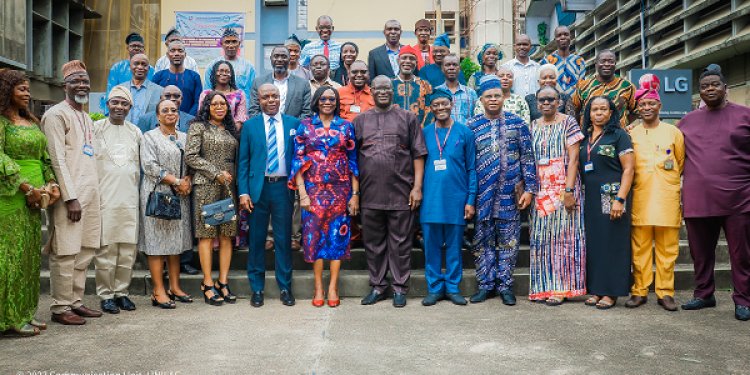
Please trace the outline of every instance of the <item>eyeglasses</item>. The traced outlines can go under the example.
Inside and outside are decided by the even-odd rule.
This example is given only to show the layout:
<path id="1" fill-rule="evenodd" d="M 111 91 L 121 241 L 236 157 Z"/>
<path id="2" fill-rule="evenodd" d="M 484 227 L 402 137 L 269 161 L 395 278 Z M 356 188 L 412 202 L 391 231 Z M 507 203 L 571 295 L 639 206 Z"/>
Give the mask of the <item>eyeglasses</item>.
<path id="1" fill-rule="evenodd" d="M 319 100 L 319 102 L 324 103 L 334 103 L 336 102 L 336 98 L 334 97 L 320 97 Z"/>
<path id="2" fill-rule="evenodd" d="M 160 110 L 160 113 L 164 114 L 173 113 L 177 113 L 180 111 L 176 108 L 164 108 Z"/>
<path id="3" fill-rule="evenodd" d="M 228 105 L 224 102 L 219 102 L 215 103 L 210 103 L 210 107 L 215 108 L 221 107 L 225 107 Z"/>
<path id="4" fill-rule="evenodd" d="M 537 100 L 540 103 L 549 103 L 553 102 L 558 99 L 554 97 L 538 97 Z"/>

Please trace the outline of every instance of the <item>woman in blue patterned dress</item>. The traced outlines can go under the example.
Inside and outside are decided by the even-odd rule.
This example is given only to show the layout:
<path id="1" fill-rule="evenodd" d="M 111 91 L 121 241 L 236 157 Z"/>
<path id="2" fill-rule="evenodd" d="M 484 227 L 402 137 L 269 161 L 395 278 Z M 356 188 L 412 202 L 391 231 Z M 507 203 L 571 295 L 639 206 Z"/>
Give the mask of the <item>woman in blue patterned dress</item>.
<path id="1" fill-rule="evenodd" d="M 340 102 L 337 91 L 324 85 L 314 93 L 311 103 L 313 116 L 302 121 L 296 133 L 294 156 L 288 185 L 292 189 L 299 189 L 300 205 L 303 209 L 302 216 L 303 231 L 302 244 L 305 262 L 313 263 L 315 286 L 312 304 L 317 307 L 324 305 L 324 296 L 322 278 L 324 260 L 330 260 L 331 277 L 328 292 L 328 304 L 332 307 L 338 306 L 340 302 L 337 285 L 341 259 L 348 259 L 350 255 L 350 215 L 355 216 L 359 210 L 359 194 L 358 171 L 354 139 L 354 129 L 351 123 L 338 117 Z"/>

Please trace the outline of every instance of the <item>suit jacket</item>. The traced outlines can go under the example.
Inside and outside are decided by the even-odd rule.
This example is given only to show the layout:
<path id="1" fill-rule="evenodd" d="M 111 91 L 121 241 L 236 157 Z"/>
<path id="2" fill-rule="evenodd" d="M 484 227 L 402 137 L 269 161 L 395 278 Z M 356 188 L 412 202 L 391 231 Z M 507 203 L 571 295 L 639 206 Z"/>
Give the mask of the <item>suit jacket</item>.
<path id="1" fill-rule="evenodd" d="M 144 133 L 153 129 L 157 128 L 159 124 L 156 114 L 155 110 L 149 113 L 142 115 L 137 124 L 137 127 Z M 177 130 L 182 132 L 187 133 L 189 129 L 189 123 L 195 116 L 185 112 L 179 110 L 179 118 L 177 126 Z"/>
<path id="2" fill-rule="evenodd" d="M 301 119 L 306 118 L 311 116 L 310 104 L 311 100 L 311 95 L 309 81 L 303 79 L 294 74 L 289 74 L 288 83 L 288 89 L 286 99 L 286 105 L 283 114 Z M 255 80 L 252 85 L 249 112 L 249 117 L 253 117 L 262 113 L 261 112 L 258 97 L 258 87 L 264 84 L 269 83 L 273 84 L 273 73 L 268 73 Z"/>
<path id="3" fill-rule="evenodd" d="M 145 109 L 142 115 L 143 117 L 149 113 L 155 113 L 157 105 L 161 99 L 161 95 L 164 88 L 148 79 L 142 82 L 146 89 L 145 99 L 146 103 Z M 127 81 L 122 83 L 116 86 L 122 86 L 126 90 L 132 93 L 131 89 L 131 81 Z M 128 115 L 127 120 L 136 123 L 140 120 L 133 121 L 132 116 L 132 105 L 131 107 L 131 111 Z"/>
<path id="4" fill-rule="evenodd" d="M 257 202 L 260 198 L 264 182 L 267 156 L 267 144 L 263 116 L 259 114 L 251 118 L 244 123 L 241 132 L 237 169 L 237 177 L 238 195 L 248 194 L 253 202 Z M 294 139 L 300 122 L 297 118 L 287 115 L 282 115 L 283 127 L 283 137 L 284 141 L 286 170 L 291 172 L 291 165 L 294 154 Z M 293 197 L 293 191 L 289 189 L 290 197 Z"/>
<path id="5" fill-rule="evenodd" d="M 391 65 L 386 48 L 386 44 L 383 44 L 370 51 L 368 57 L 368 66 L 370 81 L 379 75 L 385 75 L 392 79 L 396 76 Z"/>

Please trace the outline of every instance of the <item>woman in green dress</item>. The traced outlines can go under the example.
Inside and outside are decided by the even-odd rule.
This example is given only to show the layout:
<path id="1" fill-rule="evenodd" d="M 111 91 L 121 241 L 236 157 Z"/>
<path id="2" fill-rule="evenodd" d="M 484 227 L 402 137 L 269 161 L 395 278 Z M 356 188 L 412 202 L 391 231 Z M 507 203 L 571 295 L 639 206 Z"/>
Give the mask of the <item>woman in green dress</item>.
<path id="1" fill-rule="evenodd" d="M 46 328 L 46 324 L 34 319 L 39 296 L 40 278 L 41 222 L 41 208 L 45 208 L 59 198 L 60 194 L 47 152 L 47 140 L 37 125 L 38 121 L 28 109 L 30 99 L 29 82 L 23 72 L 12 70 L 0 70 L 0 229 L 0 282 L 0 331 L 29 336 L 39 334 L 40 330 Z"/>

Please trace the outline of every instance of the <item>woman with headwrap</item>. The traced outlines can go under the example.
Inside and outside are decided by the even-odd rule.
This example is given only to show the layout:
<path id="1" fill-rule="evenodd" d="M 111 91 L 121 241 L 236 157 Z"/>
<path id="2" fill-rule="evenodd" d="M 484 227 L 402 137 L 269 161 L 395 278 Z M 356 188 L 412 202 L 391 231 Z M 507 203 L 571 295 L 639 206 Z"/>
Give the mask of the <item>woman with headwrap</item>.
<path id="1" fill-rule="evenodd" d="M 311 41 L 307 40 L 300 40 L 294 33 L 285 41 L 284 45 L 289 52 L 289 63 L 288 70 L 290 74 L 294 74 L 308 82 L 313 78 L 312 74 L 310 70 L 301 65 L 300 62 L 301 49 Z"/>
<path id="2" fill-rule="evenodd" d="M 636 100 L 642 122 L 630 131 L 635 157 L 635 172 L 632 191 L 632 231 L 631 235 L 633 282 L 630 299 L 625 303 L 625 307 L 637 307 L 647 303 L 648 289 L 653 280 L 652 265 L 656 259 L 656 281 L 655 290 L 659 305 L 669 311 L 677 311 L 677 306 L 674 300 L 674 265 L 679 253 L 679 232 L 682 217 L 680 199 L 682 169 L 685 158 L 684 136 L 676 126 L 660 121 L 659 114 L 662 106 L 659 94 L 660 81 L 654 74 L 646 74 L 640 78 L 640 87 L 636 92 Z"/>
<path id="3" fill-rule="evenodd" d="M 481 69 L 475 73 L 470 77 L 467 85 L 473 89 L 478 89 L 480 80 L 484 75 L 493 74 L 497 74 L 497 62 L 503 58 L 503 54 L 498 45 L 490 43 L 486 43 L 477 55 L 477 60 L 481 66 Z"/>

